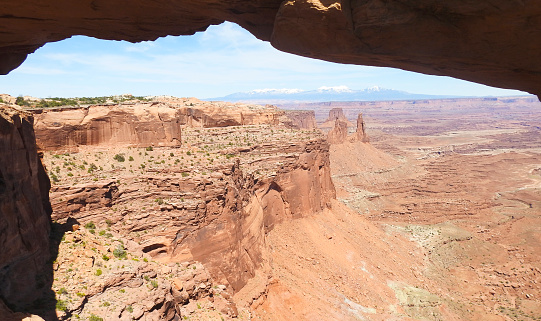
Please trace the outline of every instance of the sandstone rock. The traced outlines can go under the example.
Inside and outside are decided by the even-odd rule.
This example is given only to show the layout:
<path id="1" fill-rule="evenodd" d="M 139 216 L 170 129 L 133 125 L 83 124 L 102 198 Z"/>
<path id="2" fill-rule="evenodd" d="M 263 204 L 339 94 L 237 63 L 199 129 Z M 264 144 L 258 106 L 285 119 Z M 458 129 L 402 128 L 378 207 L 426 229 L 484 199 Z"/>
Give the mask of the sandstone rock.
<path id="1" fill-rule="evenodd" d="M 335 107 L 329 110 L 329 115 L 327 119 L 319 126 L 322 128 L 332 128 L 335 126 L 336 120 L 340 120 L 340 121 L 345 123 L 348 127 L 353 125 L 347 118 L 344 113 L 343 109 Z"/>
<path id="2" fill-rule="evenodd" d="M 179 116 L 178 110 L 163 104 L 135 104 L 133 105 L 111 105 L 91 106 L 87 108 L 80 108 L 45 110 L 35 115 L 35 129 L 38 137 L 37 143 L 39 147 L 45 150 L 57 150 L 61 149 L 74 150 L 80 145 L 124 145 L 145 146 L 156 145 L 171 146 L 180 145 L 181 139 Z"/>
<path id="3" fill-rule="evenodd" d="M 47 291 L 51 281 L 50 266 L 45 263 L 49 258 L 50 205 L 48 193 L 50 185 L 37 152 L 31 116 L 15 109 L 5 106 L 0 106 L 0 172 L 0 238 L 0 300 L 14 311 L 24 311 L 33 301 L 37 299 Z"/>
<path id="4" fill-rule="evenodd" d="M 286 119 L 285 119 L 280 122 L 289 128 L 302 129 L 307 129 L 311 130 L 317 128 L 316 120 L 314 111 L 302 110 L 284 110 Z"/>
<path id="5" fill-rule="evenodd" d="M 348 132 L 348 128 L 347 123 L 341 120 L 337 119 L 335 122 L 335 125 L 333 129 L 328 133 L 327 140 L 330 144 L 338 144 L 342 143 L 347 140 Z"/>
<path id="6" fill-rule="evenodd" d="M 359 141 L 364 143 L 368 143 L 369 139 L 365 131 L 365 126 L 364 121 L 361 113 L 358 114 L 356 132 L 350 137 L 350 141 Z"/>

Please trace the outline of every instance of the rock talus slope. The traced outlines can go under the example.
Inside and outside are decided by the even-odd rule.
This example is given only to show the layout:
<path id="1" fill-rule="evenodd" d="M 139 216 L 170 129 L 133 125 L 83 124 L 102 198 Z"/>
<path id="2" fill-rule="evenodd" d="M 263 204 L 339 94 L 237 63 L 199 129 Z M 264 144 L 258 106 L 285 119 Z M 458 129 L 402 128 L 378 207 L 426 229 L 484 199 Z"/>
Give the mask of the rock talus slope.
<path id="1" fill-rule="evenodd" d="M 46 262 L 49 258 L 49 238 L 51 209 L 48 195 L 50 183 L 37 152 L 32 124 L 32 117 L 28 114 L 4 105 L 0 107 L 0 149 L 4 152 L 0 153 L 0 282 L 0 300 L 14 310 L 22 310 L 49 290 L 50 282 Z"/>
<path id="2" fill-rule="evenodd" d="M 281 1 L 277 0 L 235 1 L 208 0 L 193 2 L 170 1 L 136 2 L 127 7 L 124 2 L 99 0 L 81 2 L 32 0 L 28 1 L 5 0 L 0 11 L 0 28 L 6 31 L 0 35 L 0 72 L 7 73 L 20 65 L 27 55 L 46 43 L 61 40 L 74 35 L 85 35 L 104 39 L 136 41 L 151 40 L 168 35 L 189 35 L 225 21 L 235 22 L 263 40 L 269 41 L 278 49 L 299 55 L 342 63 L 395 67 L 429 74 L 450 76 L 494 86 L 518 89 L 539 95 L 541 86 L 541 5 L 536 1 L 520 1 L 494 0 L 477 2 L 461 0 L 443 3 L 437 0 L 416 1 L 412 0 L 347 0 L 335 1 L 303 0 Z"/>

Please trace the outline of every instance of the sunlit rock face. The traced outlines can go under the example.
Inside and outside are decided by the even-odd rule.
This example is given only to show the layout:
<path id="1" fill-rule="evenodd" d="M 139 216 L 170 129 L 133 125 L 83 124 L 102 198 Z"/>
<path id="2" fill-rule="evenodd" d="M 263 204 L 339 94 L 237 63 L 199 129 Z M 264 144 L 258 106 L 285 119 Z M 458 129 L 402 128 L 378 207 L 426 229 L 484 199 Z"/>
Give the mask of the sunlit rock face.
<path id="1" fill-rule="evenodd" d="M 278 49 L 300 55 L 342 63 L 395 67 L 430 74 L 451 76 L 495 86 L 518 89 L 538 94 L 541 81 L 541 4 L 536 1 L 513 1 L 499 0 L 477 1 L 463 0 L 442 2 L 438 0 L 353 0 L 346 1 L 292 0 L 288 1 L 268 0 L 247 1 L 243 0 L 226 1 L 218 0 L 186 1 L 168 0 L 126 2 L 115 0 L 71 1 L 31 0 L 27 1 L 5 0 L 0 11 L 0 72 L 5 74 L 19 66 L 27 55 L 46 43 L 61 40 L 74 35 L 85 35 L 103 39 L 136 41 L 151 40 L 168 35 L 189 35 L 225 21 L 236 22 L 262 40 L 270 41 Z"/>

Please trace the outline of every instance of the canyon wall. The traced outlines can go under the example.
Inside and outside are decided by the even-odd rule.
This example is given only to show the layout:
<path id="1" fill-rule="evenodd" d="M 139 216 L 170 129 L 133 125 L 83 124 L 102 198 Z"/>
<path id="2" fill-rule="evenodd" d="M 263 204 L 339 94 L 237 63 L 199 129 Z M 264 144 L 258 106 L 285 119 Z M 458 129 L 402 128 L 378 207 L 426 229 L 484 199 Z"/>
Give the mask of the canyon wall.
<path id="1" fill-rule="evenodd" d="M 32 124 L 33 120 L 31 115 L 4 105 L 0 105 L 0 173 L 0 285 L 0 306 L 3 302 L 10 308 L 17 311 L 26 310 L 37 299 L 50 289 L 52 277 L 48 272 L 46 263 L 50 258 L 49 245 L 50 217 L 51 209 L 49 202 L 49 181 L 37 152 Z"/>
<path id="2" fill-rule="evenodd" d="M 302 143 L 271 146 L 261 146 L 242 151 L 235 162 L 231 161 L 227 166 L 217 167 L 211 176 L 206 178 L 199 175 L 166 177 L 173 169 L 158 173 L 123 178 L 121 185 L 114 179 L 79 185 L 59 185 L 52 188 L 53 219 L 64 220 L 70 217 L 82 222 L 92 220 L 96 222 L 109 220 L 115 230 L 133 241 L 132 246 L 161 262 L 172 262 L 197 261 L 203 263 L 217 283 L 229 285 L 234 292 L 241 289 L 263 264 L 265 248 L 265 236 L 276 224 L 285 220 L 303 217 L 324 210 L 335 196 L 334 186 L 330 178 L 329 146 L 323 139 Z M 277 162 L 281 163 L 274 177 L 258 178 L 243 171 L 244 164 L 239 161 L 257 153 L 267 153 L 257 161 L 271 166 Z M 281 151 L 287 151 L 286 155 L 278 157 L 270 156 Z M 162 204 L 155 203 L 155 199 L 168 199 Z M 113 208 L 122 208 L 118 212 Z M 144 231 L 144 235 L 135 235 Z"/>
<path id="3" fill-rule="evenodd" d="M 5 74 L 17 67 L 26 59 L 27 55 L 48 42 L 58 41 L 74 35 L 84 35 L 108 40 L 146 41 L 169 35 L 189 35 L 225 21 L 237 23 L 262 40 L 269 41 L 277 49 L 299 55 L 341 63 L 394 67 L 429 74 L 450 76 L 499 87 L 512 88 L 539 94 L 541 86 L 541 5 L 535 1 L 514 2 L 504 0 L 443 2 L 436 0 L 371 0 L 367 1 L 353 0 L 332 1 L 306 0 L 283 1 L 279 0 L 236 1 L 208 0 L 194 2 L 161 0 L 149 2 L 132 2 L 128 9 L 123 1 L 94 0 L 90 2 L 50 1 L 32 0 L 28 1 L 6 0 L 0 10 L 0 28 L 7 31 L 0 35 L 0 72 Z"/>
<path id="4" fill-rule="evenodd" d="M 180 146 L 182 141 L 181 136 L 181 127 L 197 127 L 201 128 L 267 124 L 272 125 L 277 125 L 282 122 L 291 123 L 297 123 L 301 126 L 315 125 L 315 120 L 311 124 L 309 118 L 304 121 L 298 117 L 292 120 L 282 111 L 273 106 L 264 106 L 226 103 L 222 102 L 206 102 L 193 98 L 178 98 L 170 97 L 166 99 L 158 99 L 153 102 L 131 102 L 119 104 L 99 105 L 93 105 L 85 107 L 69 107 L 46 109 L 32 109 L 35 116 L 35 128 L 38 147 L 44 150 L 57 150 L 76 151 L 78 146 L 85 145 L 124 146 L 144 147 L 149 146 Z"/>
<path id="5" fill-rule="evenodd" d="M 179 111 L 164 104 L 156 104 L 108 105 L 100 105 L 83 108 L 70 108 L 51 110 L 43 110 L 35 115 L 35 128 L 38 146 L 43 150 L 73 149 L 80 145 L 123 145 L 146 146 L 156 145 L 169 146 L 181 145 L 181 136 L 179 116 Z"/>
<path id="6" fill-rule="evenodd" d="M 302 110 L 283 110 L 284 114 L 284 118 L 281 122 L 290 128 L 303 129 L 307 129 L 312 130 L 317 128 L 317 125 L 314 111 Z"/>

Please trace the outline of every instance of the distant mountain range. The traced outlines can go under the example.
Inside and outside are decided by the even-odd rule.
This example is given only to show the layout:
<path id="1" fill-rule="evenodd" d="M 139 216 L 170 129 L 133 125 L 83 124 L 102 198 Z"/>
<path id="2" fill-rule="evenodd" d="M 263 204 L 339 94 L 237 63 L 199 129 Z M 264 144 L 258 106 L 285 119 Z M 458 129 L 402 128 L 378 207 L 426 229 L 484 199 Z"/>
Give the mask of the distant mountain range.
<path id="1" fill-rule="evenodd" d="M 281 104 L 295 102 L 315 102 L 338 101 L 374 101 L 397 100 L 432 99 L 456 98 L 459 96 L 428 95 L 424 94 L 416 94 L 390 89 L 381 88 L 376 86 L 360 90 L 353 90 L 345 86 L 329 87 L 324 86 L 314 90 L 288 89 L 259 89 L 247 92 L 241 92 L 235 93 L 222 97 L 209 98 L 203 100 L 212 101 L 245 102 L 249 103 L 270 104 Z"/>

